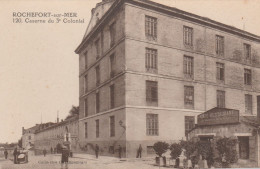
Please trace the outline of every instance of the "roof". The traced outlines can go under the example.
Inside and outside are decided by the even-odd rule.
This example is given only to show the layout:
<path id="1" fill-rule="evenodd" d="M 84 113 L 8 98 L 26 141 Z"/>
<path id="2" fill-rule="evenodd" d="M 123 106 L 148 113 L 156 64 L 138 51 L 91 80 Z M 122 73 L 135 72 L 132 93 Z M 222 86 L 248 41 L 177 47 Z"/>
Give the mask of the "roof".
<path id="1" fill-rule="evenodd" d="M 247 124 L 251 125 L 255 127 L 256 127 L 260 126 L 260 124 L 257 118 L 257 116 L 241 116 L 240 119 L 241 122 Z"/>
<path id="2" fill-rule="evenodd" d="M 53 129 L 53 128 L 65 125 L 68 123 L 76 121 L 78 121 L 79 116 L 78 115 L 74 115 L 76 116 L 73 116 L 66 120 L 62 121 L 58 123 L 54 123 L 54 124 L 48 127 L 41 129 L 37 130 L 36 133 L 38 133 L 48 130 Z"/>
<path id="3" fill-rule="evenodd" d="M 111 12 L 116 10 L 118 6 L 122 5 L 124 3 L 130 3 L 135 5 L 140 6 L 164 13 L 171 15 L 175 17 L 180 18 L 194 22 L 226 32 L 243 37 L 244 38 L 252 40 L 258 42 L 260 42 L 260 36 L 256 35 L 240 29 L 234 27 L 229 25 L 224 24 L 220 22 L 204 17 L 184 11 L 176 8 L 164 5 L 148 0 L 116 0 L 112 6 L 110 8 L 102 17 L 99 21 L 82 41 L 75 51 L 78 55 L 84 45 L 98 29 L 98 28 L 102 27 L 102 24 L 110 17 L 107 17 L 113 13 Z"/>

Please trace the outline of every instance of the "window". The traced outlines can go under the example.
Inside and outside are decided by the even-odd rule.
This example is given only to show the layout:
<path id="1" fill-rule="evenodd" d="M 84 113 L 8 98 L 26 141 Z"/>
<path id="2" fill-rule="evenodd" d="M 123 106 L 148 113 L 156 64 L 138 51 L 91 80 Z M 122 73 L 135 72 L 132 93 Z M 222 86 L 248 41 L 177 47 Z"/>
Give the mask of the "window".
<path id="1" fill-rule="evenodd" d="M 193 46 L 193 28 L 192 28 L 185 26 L 183 28 L 183 37 L 184 45 L 189 46 Z"/>
<path id="2" fill-rule="evenodd" d="M 115 22 L 111 24 L 109 28 L 110 34 L 110 47 L 112 47 L 115 43 L 116 28 L 116 26 Z"/>
<path id="3" fill-rule="evenodd" d="M 194 87 L 192 86 L 184 86 L 184 102 L 185 108 L 194 108 Z"/>
<path id="4" fill-rule="evenodd" d="M 157 70 L 157 51 L 156 49 L 146 48 L 146 70 Z"/>
<path id="5" fill-rule="evenodd" d="M 112 110 L 115 106 L 115 89 L 114 84 L 110 86 L 110 107 Z"/>
<path id="6" fill-rule="evenodd" d="M 194 68 L 193 64 L 194 65 L 193 61 L 193 57 L 188 56 L 184 56 L 184 63 L 183 61 L 184 66 L 183 64 L 184 70 L 184 74 L 190 76 L 188 77 L 193 77 L 193 66 Z"/>
<path id="7" fill-rule="evenodd" d="M 31 140 L 31 136 L 28 136 L 28 139 Z"/>
<path id="8" fill-rule="evenodd" d="M 99 132 L 99 120 L 96 120 L 96 138 L 98 138 L 100 133 Z"/>
<path id="9" fill-rule="evenodd" d="M 245 113 L 250 114 L 252 114 L 252 95 L 246 94 L 245 97 Z"/>
<path id="10" fill-rule="evenodd" d="M 100 109 L 100 94 L 98 91 L 96 94 L 96 113 L 99 113 Z"/>
<path id="11" fill-rule="evenodd" d="M 115 56 L 113 53 L 110 57 L 110 77 L 113 78 L 115 74 Z"/>
<path id="12" fill-rule="evenodd" d="M 110 116 L 110 137 L 114 137 L 115 135 L 115 116 Z"/>
<path id="13" fill-rule="evenodd" d="M 251 85 L 252 79 L 250 78 L 252 78 L 251 74 L 251 70 L 249 69 L 244 69 L 244 84 L 247 85 Z"/>
<path id="14" fill-rule="evenodd" d="M 86 121 L 85 124 L 85 138 L 88 138 L 88 126 Z"/>
<path id="15" fill-rule="evenodd" d="M 114 154 L 114 146 L 109 146 L 109 153 Z"/>
<path id="16" fill-rule="evenodd" d="M 99 39 L 95 41 L 96 55 L 97 60 L 100 56 L 100 40 Z"/>
<path id="17" fill-rule="evenodd" d="M 158 83 L 155 81 L 146 81 L 146 101 L 149 103 L 154 103 L 158 104 Z"/>
<path id="18" fill-rule="evenodd" d="M 217 80 L 222 81 L 224 81 L 224 64 L 222 63 L 218 63 L 217 61 L 216 65 L 217 71 Z"/>
<path id="19" fill-rule="evenodd" d="M 155 152 L 153 146 L 147 146 L 147 154 L 155 154 Z"/>
<path id="20" fill-rule="evenodd" d="M 98 86 L 100 83 L 100 66 L 97 66 L 96 69 L 96 85 Z"/>
<path id="21" fill-rule="evenodd" d="M 157 38 L 157 18 L 156 18 L 149 16 L 145 16 L 145 31 L 146 37 L 150 40 L 156 40 Z"/>
<path id="22" fill-rule="evenodd" d="M 220 56 L 224 56 L 224 37 L 217 35 L 216 36 L 216 54 Z"/>
<path id="23" fill-rule="evenodd" d="M 88 53 L 87 50 L 84 54 L 85 68 L 86 69 L 87 69 L 88 63 Z"/>
<path id="24" fill-rule="evenodd" d="M 89 99 L 85 98 L 84 103 L 84 112 L 86 118 L 88 115 L 88 100 Z"/>
<path id="25" fill-rule="evenodd" d="M 86 94 L 88 90 L 88 76 L 86 74 L 84 77 L 84 93 Z"/>
<path id="26" fill-rule="evenodd" d="M 146 134 L 149 136 L 157 136 L 159 135 L 158 128 L 159 128 L 158 125 L 158 114 L 146 114 Z"/>
<path id="27" fill-rule="evenodd" d="M 194 128 L 195 126 L 195 117 L 193 116 L 185 116 L 185 136 L 187 137 L 190 130 Z"/>
<path id="28" fill-rule="evenodd" d="M 217 107 L 221 108 L 225 108 L 225 91 L 223 91 L 217 90 Z"/>
<path id="29" fill-rule="evenodd" d="M 239 136 L 237 137 L 238 139 L 239 155 L 239 158 L 242 159 L 249 159 L 249 153 L 250 149 L 249 142 L 249 137 L 247 136 Z"/>
<path id="30" fill-rule="evenodd" d="M 251 46 L 248 44 L 244 44 L 244 55 L 245 59 L 250 61 L 251 59 Z"/>

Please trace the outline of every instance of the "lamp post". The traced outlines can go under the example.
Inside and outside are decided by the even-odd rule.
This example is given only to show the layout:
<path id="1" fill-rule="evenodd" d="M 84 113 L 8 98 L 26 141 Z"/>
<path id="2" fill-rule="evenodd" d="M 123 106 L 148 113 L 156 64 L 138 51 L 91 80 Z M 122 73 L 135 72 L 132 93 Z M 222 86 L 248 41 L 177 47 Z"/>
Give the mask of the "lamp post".
<path id="1" fill-rule="evenodd" d="M 119 124 L 123 129 L 124 127 L 124 130 L 126 130 L 126 126 L 124 125 L 123 124 L 122 119 L 121 121 L 120 119 Z"/>

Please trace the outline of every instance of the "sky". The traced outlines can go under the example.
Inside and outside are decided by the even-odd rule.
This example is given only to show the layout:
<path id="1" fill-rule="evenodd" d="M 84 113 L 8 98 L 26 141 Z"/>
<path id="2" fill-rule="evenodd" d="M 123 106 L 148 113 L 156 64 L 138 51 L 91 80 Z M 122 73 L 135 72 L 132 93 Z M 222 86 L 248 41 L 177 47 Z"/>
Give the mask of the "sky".
<path id="1" fill-rule="evenodd" d="M 0 143 L 11 142 L 16 142 L 21 137 L 22 131 L 22 127 L 28 128 L 33 126 L 37 123 L 46 122 L 55 122 L 58 111 L 60 119 L 64 119 L 73 105 L 78 106 L 79 102 L 78 65 L 78 56 L 74 52 L 76 48 L 81 42 L 91 16 L 91 10 L 99 0 L 16 0 L 12 1 L 6 0 L 1 0 L 0 3 L 0 105 Z M 153 0 L 153 1 L 215 20 L 247 31 L 255 34 L 260 35 L 260 0 Z M 50 12 L 58 14 L 60 13 L 71 12 L 77 13 L 77 19 L 84 19 L 84 23 L 17 23 L 13 23 L 13 12 Z"/>

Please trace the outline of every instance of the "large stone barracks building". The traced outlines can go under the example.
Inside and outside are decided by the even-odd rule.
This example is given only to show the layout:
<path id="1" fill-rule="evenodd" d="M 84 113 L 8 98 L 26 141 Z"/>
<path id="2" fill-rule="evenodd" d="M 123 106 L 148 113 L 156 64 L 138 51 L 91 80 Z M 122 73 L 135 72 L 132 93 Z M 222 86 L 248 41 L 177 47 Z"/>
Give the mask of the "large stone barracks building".
<path id="1" fill-rule="evenodd" d="M 198 115 L 216 107 L 239 110 L 240 116 L 257 116 L 257 95 L 260 95 L 260 37 L 245 31 L 193 14 L 174 8 L 146 0 L 102 0 L 92 11 L 92 16 L 84 37 L 76 51 L 79 56 L 80 113 L 79 118 L 79 144 L 92 147 L 98 143 L 102 155 L 115 155 L 119 144 L 124 148 L 124 157 L 135 157 L 137 148 L 142 145 L 144 155 L 153 154 L 153 144 L 160 140 L 171 142 L 186 138 L 189 131 L 194 127 Z M 89 147 L 88 152 L 93 153 Z"/>

